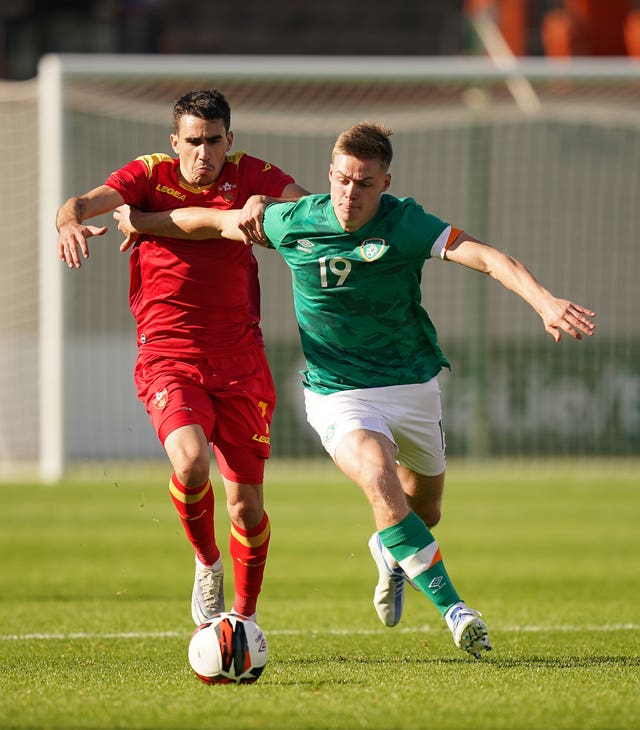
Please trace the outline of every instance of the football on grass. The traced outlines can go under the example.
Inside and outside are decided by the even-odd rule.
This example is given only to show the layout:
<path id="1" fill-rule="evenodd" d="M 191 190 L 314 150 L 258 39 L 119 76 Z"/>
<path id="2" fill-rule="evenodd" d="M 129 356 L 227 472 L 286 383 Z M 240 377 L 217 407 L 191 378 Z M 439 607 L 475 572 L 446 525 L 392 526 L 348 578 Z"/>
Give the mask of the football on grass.
<path id="1" fill-rule="evenodd" d="M 235 683 L 246 684 L 255 682 L 262 673 L 268 658 L 268 648 L 265 635 L 255 622 L 232 613 L 220 613 L 196 629 L 190 641 L 188 654 L 190 665 L 200 680 L 207 684 L 220 684 Z"/>

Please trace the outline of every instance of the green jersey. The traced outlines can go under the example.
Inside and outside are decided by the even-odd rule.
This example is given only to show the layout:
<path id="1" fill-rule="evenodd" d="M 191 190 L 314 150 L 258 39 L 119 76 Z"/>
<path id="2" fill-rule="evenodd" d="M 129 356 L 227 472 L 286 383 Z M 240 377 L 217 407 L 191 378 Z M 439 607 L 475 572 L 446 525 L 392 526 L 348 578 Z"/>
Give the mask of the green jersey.
<path id="1" fill-rule="evenodd" d="M 401 199 L 385 194 L 374 218 L 357 232 L 345 232 L 336 218 L 329 195 L 308 195 L 293 203 L 279 203 L 268 206 L 264 215 L 264 230 L 274 248 L 280 253 L 291 270 L 294 302 L 302 347 L 308 368 L 303 374 L 305 387 L 322 394 L 343 390 L 425 382 L 449 365 L 438 345 L 436 331 L 421 301 L 420 287 L 423 263 L 430 257 L 433 243 L 449 228 L 448 224 L 428 213 L 410 197 Z"/>

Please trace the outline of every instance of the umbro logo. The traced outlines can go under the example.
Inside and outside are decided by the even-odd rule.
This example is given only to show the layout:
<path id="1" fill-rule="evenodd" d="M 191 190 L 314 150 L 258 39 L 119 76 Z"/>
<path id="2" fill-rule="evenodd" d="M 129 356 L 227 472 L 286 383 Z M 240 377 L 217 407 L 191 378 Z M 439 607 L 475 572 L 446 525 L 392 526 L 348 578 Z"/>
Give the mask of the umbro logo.
<path id="1" fill-rule="evenodd" d="M 298 239 L 297 242 L 297 249 L 303 251 L 307 252 L 311 252 L 315 245 L 315 244 L 307 239 Z"/>

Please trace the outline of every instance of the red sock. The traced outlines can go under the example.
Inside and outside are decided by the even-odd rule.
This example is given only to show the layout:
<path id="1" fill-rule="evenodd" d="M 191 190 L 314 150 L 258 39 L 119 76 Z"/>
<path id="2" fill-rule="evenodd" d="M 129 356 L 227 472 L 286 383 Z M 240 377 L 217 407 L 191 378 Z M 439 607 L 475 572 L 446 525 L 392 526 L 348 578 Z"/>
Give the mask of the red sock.
<path id="1" fill-rule="evenodd" d="M 214 496 L 210 480 L 200 487 L 194 488 L 187 487 L 181 484 L 174 473 L 171 478 L 169 485 L 170 495 L 179 515 L 188 539 L 192 544 L 198 558 L 205 566 L 211 566 L 218 558 L 220 553 L 216 545 L 213 519 L 214 511 Z"/>
<path id="2" fill-rule="evenodd" d="M 233 606 L 233 611 L 245 616 L 252 616 L 256 611 L 257 599 L 261 589 L 270 539 L 270 524 L 266 512 L 260 523 L 250 530 L 245 530 L 232 523 L 230 538 L 230 553 L 233 561 L 235 592 L 235 600 Z"/>

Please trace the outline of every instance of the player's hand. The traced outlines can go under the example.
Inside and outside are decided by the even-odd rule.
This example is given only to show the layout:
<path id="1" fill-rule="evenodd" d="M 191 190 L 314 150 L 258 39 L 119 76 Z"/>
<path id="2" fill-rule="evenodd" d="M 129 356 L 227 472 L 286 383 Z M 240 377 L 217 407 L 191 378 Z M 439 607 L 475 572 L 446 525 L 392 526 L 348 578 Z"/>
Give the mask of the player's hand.
<path id="1" fill-rule="evenodd" d="M 131 218 L 132 211 L 130 205 L 124 204 L 113 210 L 113 218 L 117 221 L 119 230 L 124 234 L 125 238 L 120 247 L 120 251 L 124 252 L 130 248 L 138 239 L 140 235 L 132 223 Z"/>
<path id="2" fill-rule="evenodd" d="M 583 335 L 592 336 L 595 330 L 595 323 L 591 320 L 596 316 L 595 312 L 568 300 L 554 299 L 541 315 L 547 332 L 553 337 L 556 342 L 560 342 L 562 330 L 575 339 L 581 340 Z"/>
<path id="3" fill-rule="evenodd" d="M 249 198 L 240 212 L 237 224 L 243 236 L 243 241 L 247 246 L 255 243 L 263 246 L 268 244 L 268 240 L 265 235 L 262 223 L 264 211 L 269 201 L 266 196 L 254 195 Z"/>
<path id="4" fill-rule="evenodd" d="M 67 264 L 69 268 L 81 268 L 81 258 L 88 259 L 90 255 L 87 239 L 93 236 L 101 236 L 108 230 L 106 226 L 101 227 L 74 223 L 65 223 L 60 229 L 57 244 L 57 251 L 60 261 Z"/>

